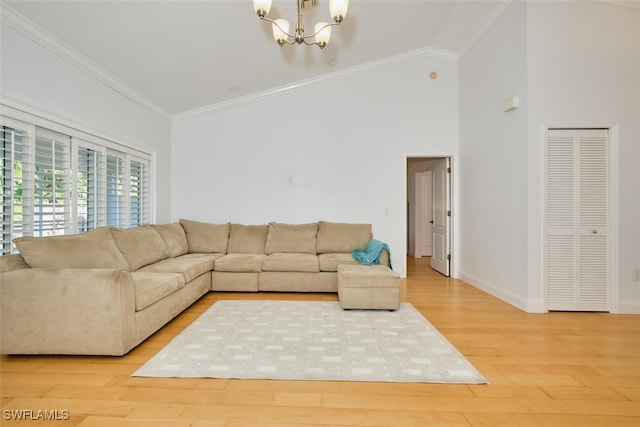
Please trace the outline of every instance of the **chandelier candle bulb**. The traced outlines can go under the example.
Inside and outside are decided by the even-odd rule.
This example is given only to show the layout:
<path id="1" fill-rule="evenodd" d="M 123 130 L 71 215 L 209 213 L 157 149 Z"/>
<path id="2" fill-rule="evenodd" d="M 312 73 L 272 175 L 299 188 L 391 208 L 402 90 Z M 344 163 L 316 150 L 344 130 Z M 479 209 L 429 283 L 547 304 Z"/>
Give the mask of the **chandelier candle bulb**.
<path id="1" fill-rule="evenodd" d="M 321 49 L 325 47 L 328 43 L 330 39 L 332 29 L 327 22 L 319 22 L 314 26 L 315 34 L 315 40 L 318 45 Z"/>
<path id="2" fill-rule="evenodd" d="M 264 18 L 269 12 L 271 8 L 272 4 L 272 0 L 253 0 L 254 9 L 260 18 Z"/>
<path id="3" fill-rule="evenodd" d="M 288 37 L 289 28 L 290 26 L 288 21 L 284 19 L 276 19 L 272 25 L 273 33 L 274 38 L 278 44 L 282 46 L 286 41 Z"/>
<path id="4" fill-rule="evenodd" d="M 346 16 L 348 8 L 348 0 L 330 0 L 330 13 L 335 22 L 339 24 Z"/>

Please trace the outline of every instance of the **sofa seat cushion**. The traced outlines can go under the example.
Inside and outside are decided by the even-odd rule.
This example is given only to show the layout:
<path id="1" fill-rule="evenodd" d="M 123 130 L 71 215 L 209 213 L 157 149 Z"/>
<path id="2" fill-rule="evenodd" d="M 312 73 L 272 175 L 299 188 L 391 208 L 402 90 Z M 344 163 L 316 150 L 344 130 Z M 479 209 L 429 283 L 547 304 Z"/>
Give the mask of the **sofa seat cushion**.
<path id="1" fill-rule="evenodd" d="M 166 273 L 180 273 L 184 275 L 184 280 L 188 283 L 197 277 L 206 272 L 213 270 L 215 260 L 225 255 L 223 254 L 187 254 L 182 256 L 168 259 L 155 263 L 143 268 L 138 271 Z"/>
<path id="2" fill-rule="evenodd" d="M 320 271 L 331 272 L 337 272 L 339 265 L 346 264 L 354 265 L 359 263 L 353 258 L 352 253 L 324 253 L 319 255 L 318 255 Z"/>
<path id="3" fill-rule="evenodd" d="M 185 286 L 184 275 L 176 273 L 169 273 L 147 272 L 138 271 L 131 273 L 135 283 L 135 299 L 136 311 L 140 311 L 173 293 L 181 289 Z"/>
<path id="4" fill-rule="evenodd" d="M 267 257 L 263 254 L 228 254 L 215 260 L 214 267 L 214 271 L 233 272 L 261 272 L 263 260 Z"/>
<path id="5" fill-rule="evenodd" d="M 318 257 L 316 256 L 318 255 L 302 253 L 275 253 L 267 256 L 262 263 L 262 271 L 296 272 L 320 272 Z"/>

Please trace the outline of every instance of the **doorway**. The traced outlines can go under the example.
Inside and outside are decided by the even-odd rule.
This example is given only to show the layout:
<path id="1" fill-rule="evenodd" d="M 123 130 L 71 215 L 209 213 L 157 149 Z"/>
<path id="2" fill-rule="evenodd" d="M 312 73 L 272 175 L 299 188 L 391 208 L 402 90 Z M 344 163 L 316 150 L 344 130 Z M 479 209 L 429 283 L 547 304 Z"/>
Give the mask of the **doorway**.
<path id="1" fill-rule="evenodd" d="M 407 254 L 414 258 L 430 257 L 430 267 L 446 276 L 451 276 L 451 238 L 452 234 L 451 211 L 451 159 L 447 157 L 408 157 L 407 162 Z"/>

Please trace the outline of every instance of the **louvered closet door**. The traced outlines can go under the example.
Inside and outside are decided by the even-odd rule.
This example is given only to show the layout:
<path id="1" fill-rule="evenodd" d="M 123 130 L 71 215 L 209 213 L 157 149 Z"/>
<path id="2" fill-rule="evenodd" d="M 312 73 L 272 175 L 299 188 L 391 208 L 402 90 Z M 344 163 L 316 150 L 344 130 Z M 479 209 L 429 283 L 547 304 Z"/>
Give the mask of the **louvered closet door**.
<path id="1" fill-rule="evenodd" d="M 546 261 L 547 305 L 549 310 L 577 310 L 608 311 L 607 296 L 609 271 L 608 264 L 608 131 L 604 129 L 568 130 L 548 130 L 547 143 L 547 181 L 546 186 L 547 208 L 547 234 Z"/>

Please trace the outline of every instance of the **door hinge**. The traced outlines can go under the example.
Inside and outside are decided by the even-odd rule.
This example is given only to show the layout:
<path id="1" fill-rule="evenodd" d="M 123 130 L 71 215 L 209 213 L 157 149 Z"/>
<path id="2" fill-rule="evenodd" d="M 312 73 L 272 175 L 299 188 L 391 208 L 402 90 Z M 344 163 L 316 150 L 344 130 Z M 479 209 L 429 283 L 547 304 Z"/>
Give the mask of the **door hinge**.
<path id="1" fill-rule="evenodd" d="M 451 259 L 451 254 L 448 254 L 447 256 L 447 260 L 450 261 Z"/>
<path id="2" fill-rule="evenodd" d="M 451 167 L 448 167 L 447 170 L 448 173 L 451 173 Z"/>
<path id="3" fill-rule="evenodd" d="M 449 209 L 447 212 L 447 216 L 450 217 L 451 217 L 451 212 Z"/>

